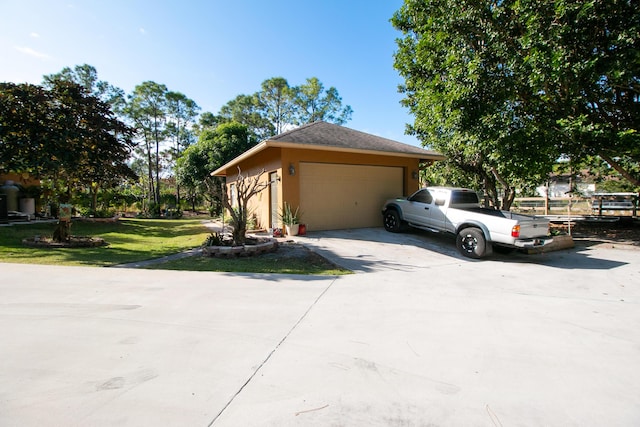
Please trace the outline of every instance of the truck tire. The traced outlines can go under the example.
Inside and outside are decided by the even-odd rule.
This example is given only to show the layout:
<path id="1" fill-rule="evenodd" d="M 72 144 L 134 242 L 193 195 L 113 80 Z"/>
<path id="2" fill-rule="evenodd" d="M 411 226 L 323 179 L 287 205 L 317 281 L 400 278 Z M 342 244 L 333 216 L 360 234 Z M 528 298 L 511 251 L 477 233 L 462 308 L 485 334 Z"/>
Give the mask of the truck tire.
<path id="1" fill-rule="evenodd" d="M 387 231 L 395 233 L 401 232 L 404 229 L 403 222 L 400 218 L 399 213 L 395 210 L 392 209 L 384 211 L 383 220 L 384 227 Z"/>
<path id="2" fill-rule="evenodd" d="M 491 246 L 487 244 L 485 237 L 480 229 L 473 227 L 462 229 L 458 234 L 456 240 L 456 245 L 459 251 L 463 256 L 475 259 L 481 258 L 491 253 Z"/>

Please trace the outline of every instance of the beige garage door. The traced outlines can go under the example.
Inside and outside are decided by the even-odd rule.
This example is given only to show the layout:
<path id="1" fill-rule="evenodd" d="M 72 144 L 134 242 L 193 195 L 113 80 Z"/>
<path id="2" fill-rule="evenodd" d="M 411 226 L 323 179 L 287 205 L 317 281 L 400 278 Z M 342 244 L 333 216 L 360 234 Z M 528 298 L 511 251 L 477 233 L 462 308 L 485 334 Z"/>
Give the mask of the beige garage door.
<path id="1" fill-rule="evenodd" d="M 302 212 L 302 222 L 307 224 L 309 230 L 324 230 L 371 227 L 382 226 L 381 207 L 386 199 L 401 196 L 403 192 L 403 169 L 399 167 L 392 167 L 334 164 L 310 163 L 300 163 L 300 208 Z"/>

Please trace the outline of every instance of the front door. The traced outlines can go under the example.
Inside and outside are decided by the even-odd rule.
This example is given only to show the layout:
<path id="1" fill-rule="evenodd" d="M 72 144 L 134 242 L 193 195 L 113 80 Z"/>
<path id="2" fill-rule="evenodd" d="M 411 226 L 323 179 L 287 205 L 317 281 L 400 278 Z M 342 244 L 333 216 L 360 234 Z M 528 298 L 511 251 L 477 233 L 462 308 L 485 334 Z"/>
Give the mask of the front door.
<path id="1" fill-rule="evenodd" d="M 278 176 L 276 172 L 273 172 L 269 174 L 270 185 L 269 189 L 270 205 L 270 223 L 269 227 L 274 229 L 279 227 L 279 219 L 278 215 L 279 211 L 278 196 Z"/>

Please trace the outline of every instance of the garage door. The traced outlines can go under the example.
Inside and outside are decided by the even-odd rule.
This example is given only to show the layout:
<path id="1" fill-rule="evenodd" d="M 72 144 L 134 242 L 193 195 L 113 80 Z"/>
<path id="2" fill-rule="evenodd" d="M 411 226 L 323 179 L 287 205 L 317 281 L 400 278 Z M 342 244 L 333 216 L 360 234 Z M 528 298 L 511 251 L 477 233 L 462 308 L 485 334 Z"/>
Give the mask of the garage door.
<path id="1" fill-rule="evenodd" d="M 401 196 L 403 192 L 403 169 L 399 167 L 369 166 L 355 165 L 312 163 L 300 163 L 300 208 L 302 212 L 302 220 L 307 226 L 309 230 L 324 230 L 371 227 L 377 227 L 382 225 L 381 208 L 386 199 Z"/>

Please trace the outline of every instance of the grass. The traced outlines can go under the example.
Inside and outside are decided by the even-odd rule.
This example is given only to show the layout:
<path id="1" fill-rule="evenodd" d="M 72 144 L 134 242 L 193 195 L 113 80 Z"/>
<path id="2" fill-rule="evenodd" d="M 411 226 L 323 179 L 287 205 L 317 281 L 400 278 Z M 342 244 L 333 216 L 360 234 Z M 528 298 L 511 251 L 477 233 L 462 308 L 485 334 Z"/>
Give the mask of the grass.
<path id="1" fill-rule="evenodd" d="M 24 246 L 21 240 L 37 236 L 51 236 L 55 224 L 33 222 L 26 224 L 16 224 L 6 227 L 0 227 L 0 262 L 38 264 L 47 264 L 103 267 L 158 258 L 201 246 L 211 231 L 198 219 L 159 220 L 149 219 L 127 219 L 123 218 L 113 223 L 73 222 L 71 230 L 71 235 L 100 237 L 109 242 L 108 246 L 89 248 L 35 248 Z M 348 273 L 318 255 L 311 252 L 303 255 L 287 256 L 288 252 L 282 248 L 275 253 L 252 257 L 232 259 L 221 259 L 196 256 L 154 265 L 148 268 L 160 269 L 206 271 L 337 275 Z"/>
<path id="2" fill-rule="evenodd" d="M 292 250 L 285 245 L 281 245 L 277 252 L 256 256 L 235 258 L 193 257 L 170 261 L 147 267 L 154 269 L 186 270 L 193 271 L 245 272 L 314 275 L 341 275 L 350 274 L 351 271 L 340 268 L 314 252 L 302 249 L 296 251 L 304 250 L 302 254 L 298 253 L 294 254 Z"/>
<path id="3" fill-rule="evenodd" d="M 109 266 L 161 257 L 199 246 L 203 243 L 210 231 L 198 220 L 161 220 L 139 219 L 122 219 L 113 223 L 73 222 L 70 234 L 81 236 L 102 237 L 110 246 L 91 248 L 34 248 L 23 246 L 22 239 L 38 235 L 51 236 L 55 224 L 34 222 L 27 224 L 18 224 L 8 227 L 0 227 L 0 261 L 18 263 L 99 266 Z"/>

